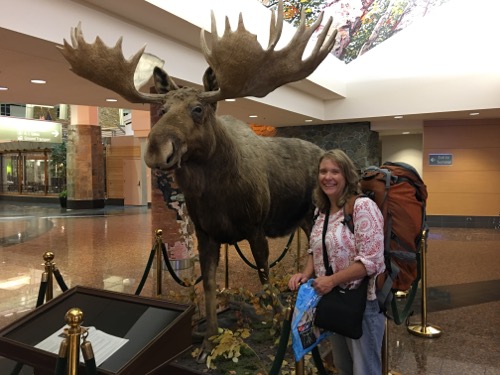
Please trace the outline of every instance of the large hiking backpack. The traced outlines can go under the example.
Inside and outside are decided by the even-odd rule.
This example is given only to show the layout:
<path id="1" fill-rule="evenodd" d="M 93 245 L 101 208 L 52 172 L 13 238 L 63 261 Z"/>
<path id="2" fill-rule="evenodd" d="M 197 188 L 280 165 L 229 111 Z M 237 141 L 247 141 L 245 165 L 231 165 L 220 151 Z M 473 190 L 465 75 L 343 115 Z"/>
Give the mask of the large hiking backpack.
<path id="1" fill-rule="evenodd" d="M 426 186 L 416 170 L 411 166 L 405 163 L 399 163 L 385 162 L 381 167 L 372 166 L 364 170 L 360 179 L 362 193 L 376 202 L 384 217 L 384 255 L 386 267 L 386 271 L 377 277 L 377 297 L 381 310 L 398 325 L 408 318 L 421 276 L 421 245 L 427 239 L 428 229 L 426 222 L 426 207 L 427 191 Z M 354 203 L 357 197 L 353 197 L 344 207 L 345 223 L 354 234 L 354 225 L 352 218 Z M 405 307 L 400 313 L 394 294 L 399 291 L 407 292 L 407 298 Z M 392 313 L 388 310 L 392 305 Z"/>

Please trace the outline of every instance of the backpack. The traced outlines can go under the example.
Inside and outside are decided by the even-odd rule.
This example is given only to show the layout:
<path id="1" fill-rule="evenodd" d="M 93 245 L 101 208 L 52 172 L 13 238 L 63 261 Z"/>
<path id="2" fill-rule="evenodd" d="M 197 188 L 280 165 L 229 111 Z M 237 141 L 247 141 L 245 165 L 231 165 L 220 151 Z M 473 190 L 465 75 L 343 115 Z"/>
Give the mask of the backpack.
<path id="1" fill-rule="evenodd" d="M 408 318 L 421 276 L 421 252 L 428 234 L 428 228 L 426 222 L 426 210 L 427 188 L 416 170 L 410 164 L 385 162 L 381 167 L 371 166 L 364 170 L 360 178 L 362 196 L 367 196 L 376 202 L 384 217 L 384 255 L 386 271 L 377 277 L 377 298 L 381 310 L 398 325 Z M 352 218 L 355 200 L 358 196 L 353 196 L 344 206 L 344 222 L 354 234 L 354 224 Z M 399 312 L 394 294 L 399 291 L 409 292 L 405 307 Z"/>

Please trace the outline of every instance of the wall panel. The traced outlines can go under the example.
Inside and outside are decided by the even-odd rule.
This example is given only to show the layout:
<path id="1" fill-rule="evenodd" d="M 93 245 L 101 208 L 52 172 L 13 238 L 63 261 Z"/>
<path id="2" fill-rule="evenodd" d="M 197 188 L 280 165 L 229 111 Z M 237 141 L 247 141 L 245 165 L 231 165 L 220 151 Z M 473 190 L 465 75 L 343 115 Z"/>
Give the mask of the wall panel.
<path id="1" fill-rule="evenodd" d="M 433 215 L 498 216 L 500 212 L 500 120 L 487 119 L 485 120 L 453 121 L 432 121 L 424 122 L 423 162 L 423 178 L 428 188 L 429 194 L 427 213 Z M 452 165 L 436 166 L 429 165 L 429 154 L 452 154 Z"/>

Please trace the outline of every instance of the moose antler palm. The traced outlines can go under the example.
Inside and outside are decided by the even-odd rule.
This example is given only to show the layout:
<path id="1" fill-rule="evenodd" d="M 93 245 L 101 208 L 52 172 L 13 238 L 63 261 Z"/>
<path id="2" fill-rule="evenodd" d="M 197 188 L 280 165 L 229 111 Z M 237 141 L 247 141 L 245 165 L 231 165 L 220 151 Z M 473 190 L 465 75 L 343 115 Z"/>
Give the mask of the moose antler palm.
<path id="1" fill-rule="evenodd" d="M 306 27 L 304 13 L 302 12 L 300 24 L 294 36 L 287 46 L 278 51 L 274 50 L 281 36 L 283 25 L 283 6 L 280 0 L 277 21 L 273 10 L 271 20 L 269 45 L 264 51 L 254 35 L 245 29 L 241 12 L 236 32 L 232 32 L 227 17 L 223 37 L 218 37 L 214 13 L 211 14 L 212 30 L 212 48 L 207 47 L 203 29 L 201 35 L 201 47 L 207 61 L 215 73 L 219 87 L 218 91 L 209 91 L 201 94 L 201 99 L 211 103 L 229 98 L 235 98 L 249 96 L 263 97 L 278 87 L 290 82 L 298 81 L 305 78 L 314 71 L 332 49 L 335 41 L 336 29 L 325 42 L 332 21 L 331 17 L 319 35 L 315 46 L 308 59 L 302 60 L 302 56 L 312 34 L 319 26 L 323 17 L 323 13 L 310 27 Z M 107 47 L 98 36 L 92 45 L 85 41 L 80 24 L 71 31 L 71 46 L 65 39 L 63 47 L 59 47 L 62 54 L 71 65 L 72 71 L 78 75 L 115 92 L 132 103 L 147 103 L 162 102 L 166 94 L 151 94 L 138 91 L 134 84 L 134 73 L 145 48 L 144 47 L 128 60 L 123 57 L 121 37 L 112 48 Z"/>
<path id="2" fill-rule="evenodd" d="M 272 13 L 270 29 L 270 37 L 267 50 L 263 50 L 255 35 L 247 31 L 244 26 L 242 14 L 240 12 L 237 30 L 232 32 L 227 16 L 223 38 L 218 37 L 215 18 L 212 11 L 212 50 L 207 46 L 203 30 L 201 36 L 201 46 L 206 59 L 214 71 L 220 88 L 217 92 L 206 92 L 202 96 L 210 101 L 249 96 L 263 97 L 277 88 L 287 83 L 297 81 L 306 77 L 311 74 L 333 48 L 337 31 L 333 32 L 324 44 L 326 38 L 332 22 L 331 16 L 319 36 L 311 55 L 305 60 L 301 59 L 311 36 L 321 23 L 323 18 L 323 13 L 310 27 L 306 27 L 304 10 L 302 10 L 300 24 L 294 36 L 285 48 L 277 51 L 274 50 L 281 36 L 283 25 L 283 4 L 280 0 L 278 10 L 278 16 L 277 23 L 274 11 Z"/>

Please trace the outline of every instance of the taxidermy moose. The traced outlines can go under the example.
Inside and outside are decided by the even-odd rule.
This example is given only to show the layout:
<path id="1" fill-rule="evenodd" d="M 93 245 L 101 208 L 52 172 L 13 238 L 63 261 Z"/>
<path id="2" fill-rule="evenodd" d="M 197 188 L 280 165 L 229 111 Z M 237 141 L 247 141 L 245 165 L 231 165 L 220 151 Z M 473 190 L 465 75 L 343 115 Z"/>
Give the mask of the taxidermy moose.
<path id="1" fill-rule="evenodd" d="M 113 48 L 107 47 L 98 36 L 93 44 L 86 43 L 79 24 L 71 33 L 72 46 L 65 40 L 61 51 L 75 73 L 99 85 L 112 90 L 133 103 L 162 103 L 161 118 L 151 129 L 145 159 L 146 164 L 151 168 L 174 172 L 176 181 L 184 195 L 188 211 L 195 227 L 206 304 L 207 338 L 217 333 L 216 298 L 216 270 L 219 260 L 221 243 L 233 244 L 244 239 L 249 242 L 261 283 L 268 282 L 268 259 L 269 251 L 267 237 L 287 236 L 300 226 L 309 236 L 313 211 L 311 194 L 316 181 L 318 161 L 322 151 L 318 146 L 299 139 L 257 136 L 245 123 L 229 116 L 216 116 L 216 102 L 226 99 L 250 96 L 263 97 L 283 84 L 303 79 L 313 72 L 333 48 L 336 32 L 326 38 L 332 22 L 331 17 L 319 35 L 310 56 L 303 60 L 302 56 L 311 36 L 321 23 L 323 14 L 310 27 L 306 27 L 304 15 L 292 40 L 281 50 L 275 51 L 283 26 L 283 6 L 280 1 L 277 17 L 272 13 L 269 46 L 263 50 L 255 35 L 245 30 L 241 13 L 237 29 L 233 33 L 227 19 L 223 37 L 218 36 L 214 15 L 212 11 L 211 49 L 207 45 L 203 29 L 201 35 L 201 47 L 209 66 L 203 78 L 205 91 L 188 87 L 178 87 L 165 71 L 158 67 L 154 68 L 153 75 L 157 94 L 139 92 L 134 85 L 134 73 L 145 47 L 128 60 L 124 59 L 121 49 L 121 38 Z"/>

